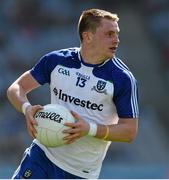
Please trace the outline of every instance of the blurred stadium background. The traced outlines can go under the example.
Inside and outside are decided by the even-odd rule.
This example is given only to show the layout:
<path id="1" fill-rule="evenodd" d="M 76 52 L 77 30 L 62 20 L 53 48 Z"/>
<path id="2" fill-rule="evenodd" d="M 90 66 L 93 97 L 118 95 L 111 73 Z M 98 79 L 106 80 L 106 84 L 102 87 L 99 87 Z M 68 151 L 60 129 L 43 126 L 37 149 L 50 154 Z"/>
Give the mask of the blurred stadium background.
<path id="1" fill-rule="evenodd" d="M 6 98 L 6 91 L 10 84 L 22 73 L 33 65 L 44 54 L 52 50 L 74 46 L 79 46 L 78 38 L 76 28 L 79 16 L 82 10 L 89 8 L 102 8 L 118 14 L 120 18 L 120 23 L 121 32 L 120 37 L 121 43 L 118 51 L 118 55 L 130 68 L 139 82 L 140 104 L 140 115 L 139 132 L 137 138 L 132 144 L 118 143 L 113 143 L 104 162 L 102 172 L 100 178 L 163 178 L 169 178 L 169 0 L 129 0 L 125 1 L 113 0 L 47 0 L 1 0 L 0 3 L 0 179 L 9 178 L 20 162 L 24 149 L 30 144 L 31 140 L 27 133 L 23 115 L 15 111 Z M 45 86 L 41 89 L 36 90 L 29 95 L 32 103 L 48 104 L 49 100 L 48 87 Z"/>

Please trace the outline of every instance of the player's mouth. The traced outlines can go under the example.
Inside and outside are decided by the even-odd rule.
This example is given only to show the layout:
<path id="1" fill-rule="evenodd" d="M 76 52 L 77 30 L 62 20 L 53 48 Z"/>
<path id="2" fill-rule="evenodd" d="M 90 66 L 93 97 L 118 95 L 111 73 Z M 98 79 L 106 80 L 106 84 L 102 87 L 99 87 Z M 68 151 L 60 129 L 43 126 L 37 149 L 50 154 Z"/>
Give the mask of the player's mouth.
<path id="1" fill-rule="evenodd" d="M 116 52 L 117 48 L 118 47 L 111 47 L 109 48 L 114 54 Z"/>

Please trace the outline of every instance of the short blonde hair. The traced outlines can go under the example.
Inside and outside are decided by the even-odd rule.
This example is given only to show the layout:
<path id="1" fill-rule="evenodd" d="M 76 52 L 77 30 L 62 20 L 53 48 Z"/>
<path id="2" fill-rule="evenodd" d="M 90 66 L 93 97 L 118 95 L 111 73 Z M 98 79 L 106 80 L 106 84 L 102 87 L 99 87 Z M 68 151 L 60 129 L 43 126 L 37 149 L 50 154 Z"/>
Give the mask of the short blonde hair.
<path id="1" fill-rule="evenodd" d="M 83 39 L 82 34 L 84 31 L 91 30 L 93 32 L 95 32 L 97 28 L 98 26 L 99 28 L 100 23 L 103 18 L 111 20 L 118 22 L 119 20 L 118 16 L 116 15 L 118 14 L 114 14 L 104 10 L 98 9 L 88 9 L 90 10 L 83 11 L 79 19 L 78 26 L 78 31 L 80 39 L 81 42 Z"/>

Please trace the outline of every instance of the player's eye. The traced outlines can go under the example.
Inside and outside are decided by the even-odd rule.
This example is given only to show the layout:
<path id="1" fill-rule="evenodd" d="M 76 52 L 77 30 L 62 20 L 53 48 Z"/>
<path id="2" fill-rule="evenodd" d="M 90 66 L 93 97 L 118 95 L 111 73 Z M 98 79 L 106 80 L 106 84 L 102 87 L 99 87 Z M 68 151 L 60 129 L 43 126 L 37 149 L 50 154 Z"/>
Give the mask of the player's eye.
<path id="1" fill-rule="evenodd" d="M 112 31 L 111 33 L 110 31 L 108 34 L 108 37 L 112 37 L 113 35 Z"/>
<path id="2" fill-rule="evenodd" d="M 116 36 L 119 36 L 119 32 L 115 32 L 111 31 L 112 32 L 109 32 L 105 35 L 109 38 L 112 38 Z"/>
<path id="3" fill-rule="evenodd" d="M 112 38 L 113 37 L 115 33 L 113 32 L 108 32 L 106 35 L 107 37 Z"/>

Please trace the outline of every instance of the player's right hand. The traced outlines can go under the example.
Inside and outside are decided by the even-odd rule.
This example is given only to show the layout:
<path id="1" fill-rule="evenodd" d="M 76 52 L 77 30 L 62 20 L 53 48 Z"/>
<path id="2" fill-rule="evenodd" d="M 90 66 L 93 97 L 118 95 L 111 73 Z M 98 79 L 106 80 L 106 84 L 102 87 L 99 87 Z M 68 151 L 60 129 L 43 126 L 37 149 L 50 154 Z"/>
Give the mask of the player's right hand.
<path id="1" fill-rule="evenodd" d="M 30 105 L 26 108 L 25 112 L 25 116 L 26 120 L 27 130 L 29 134 L 32 138 L 33 138 L 37 137 L 35 135 L 37 132 L 35 128 L 35 127 L 37 124 L 36 120 L 34 118 L 35 113 L 39 110 L 43 109 L 43 106 L 39 105 Z"/>

